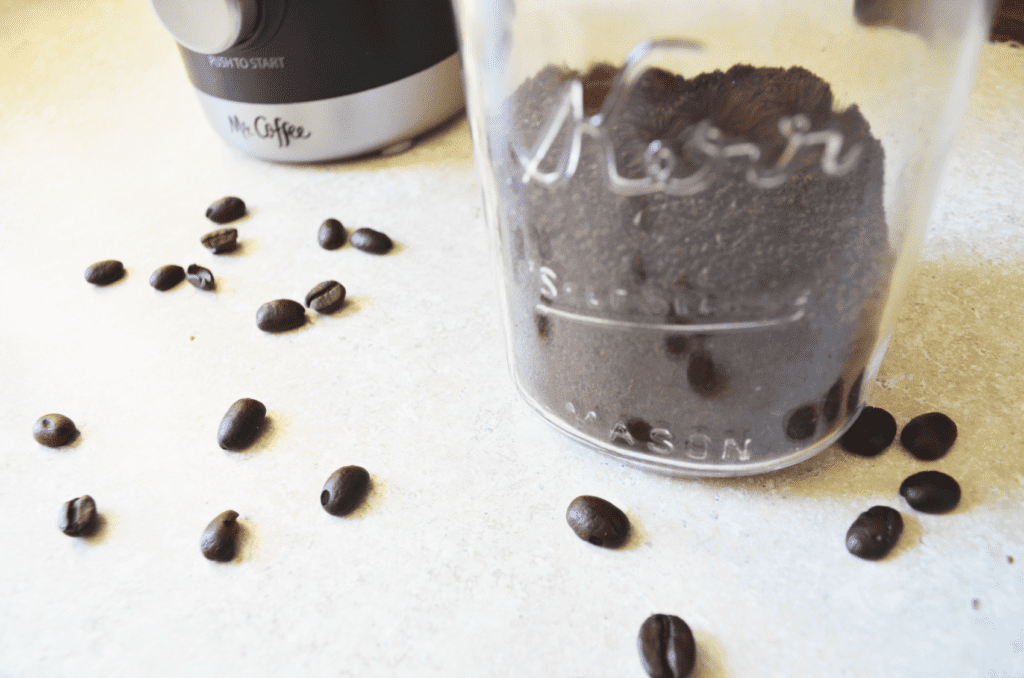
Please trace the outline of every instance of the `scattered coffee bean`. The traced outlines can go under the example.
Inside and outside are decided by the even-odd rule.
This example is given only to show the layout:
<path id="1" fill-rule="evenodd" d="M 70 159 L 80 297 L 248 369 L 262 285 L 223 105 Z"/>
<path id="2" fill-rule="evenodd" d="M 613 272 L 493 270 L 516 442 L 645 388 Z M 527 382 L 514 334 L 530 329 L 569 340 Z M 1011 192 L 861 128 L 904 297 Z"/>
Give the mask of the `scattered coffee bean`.
<path id="1" fill-rule="evenodd" d="M 346 292 L 345 288 L 339 283 L 335 281 L 327 281 L 320 283 L 310 290 L 305 297 L 305 303 L 307 307 L 311 308 L 319 313 L 329 313 L 339 308 L 345 300 Z"/>
<path id="2" fill-rule="evenodd" d="M 207 559 L 220 562 L 227 562 L 235 558 L 239 528 L 237 520 L 239 514 L 235 511 L 229 510 L 220 514 L 212 520 L 203 532 L 200 543 L 201 552 Z"/>
<path id="3" fill-rule="evenodd" d="M 356 248 L 366 252 L 377 254 L 384 254 L 390 251 L 393 246 L 393 242 L 386 234 L 367 228 L 362 228 L 353 232 L 349 239 L 352 245 Z"/>
<path id="4" fill-rule="evenodd" d="M 201 237 L 201 243 L 215 254 L 218 254 L 233 251 L 237 246 L 237 229 L 233 228 L 228 228 L 209 232 Z"/>
<path id="5" fill-rule="evenodd" d="M 620 547 L 626 540 L 630 525 L 627 516 L 619 509 L 609 502 L 598 497 L 584 495 L 573 500 L 568 507 L 566 518 L 569 525 L 579 538 L 597 546 L 612 548 Z"/>
<path id="6" fill-rule="evenodd" d="M 263 304 L 258 310 L 256 316 L 257 328 L 267 332 L 282 332 L 297 328 L 303 325 L 306 319 L 304 307 L 297 302 L 287 299 L 279 299 Z"/>
<path id="7" fill-rule="evenodd" d="M 327 480 L 320 495 L 320 502 L 325 511 L 335 516 L 343 516 L 351 512 L 361 504 L 365 498 L 369 489 L 370 477 L 366 469 L 359 466 L 350 465 L 338 469 L 331 474 Z"/>
<path id="8" fill-rule="evenodd" d="M 189 283 L 200 289 L 209 291 L 215 289 L 215 280 L 212 273 L 209 269 L 195 264 L 190 264 L 186 271 L 186 278 Z"/>
<path id="9" fill-rule="evenodd" d="M 94 500 L 88 495 L 84 495 L 68 501 L 62 504 L 58 527 L 65 534 L 69 536 L 86 536 L 91 533 L 95 525 L 96 509 Z"/>
<path id="10" fill-rule="evenodd" d="M 74 439 L 77 430 L 72 420 L 63 415 L 54 413 L 42 416 L 34 423 L 33 435 L 36 441 L 49 447 L 60 447 Z"/>
<path id="11" fill-rule="evenodd" d="M 104 260 L 93 264 L 88 267 L 85 272 L 85 278 L 87 282 L 100 286 L 110 284 L 122 278 L 124 274 L 124 268 L 122 262 L 115 260 Z"/>
<path id="12" fill-rule="evenodd" d="M 851 554 L 864 559 L 876 560 L 885 556 L 897 542 L 903 530 L 903 521 L 899 512 L 889 507 L 883 506 L 875 506 L 858 516 L 847 532 L 846 539 L 846 547 Z"/>
<path id="13" fill-rule="evenodd" d="M 903 447 L 919 460 L 932 461 L 943 457 L 953 445 L 957 437 L 957 425 L 946 415 L 939 412 L 932 412 L 914 417 L 904 428 L 900 436 L 900 440 Z"/>
<path id="14" fill-rule="evenodd" d="M 333 250 L 338 248 L 345 244 L 347 234 L 341 222 L 336 219 L 330 218 L 321 223 L 318 233 L 318 242 L 321 247 L 328 250 Z"/>
<path id="15" fill-rule="evenodd" d="M 863 409 L 858 417 L 840 439 L 840 446 L 848 452 L 864 457 L 873 457 L 879 454 L 891 444 L 895 438 L 897 430 L 897 425 L 893 415 L 881 408 L 868 406 Z"/>
<path id="16" fill-rule="evenodd" d="M 921 512 L 937 514 L 949 512 L 958 505 L 961 495 L 961 489 L 957 481 L 948 475 L 938 471 L 930 470 L 914 474 L 905 479 L 901 485 L 899 491 L 911 507 Z"/>
<path id="17" fill-rule="evenodd" d="M 175 265 L 167 265 L 161 267 L 154 271 L 150 278 L 150 285 L 159 291 L 166 291 L 178 285 L 185 277 L 185 271 L 181 266 Z"/>
<path id="18" fill-rule="evenodd" d="M 266 406 L 259 401 L 249 398 L 242 398 L 231 405 L 221 422 L 218 431 L 218 443 L 222 449 L 237 451 L 249 447 L 255 440 L 263 425 L 266 413 Z"/>
<path id="19" fill-rule="evenodd" d="M 206 217 L 212 221 L 221 224 L 230 222 L 240 218 L 246 214 L 246 207 L 244 201 L 236 197 L 229 196 L 216 201 L 210 205 L 206 211 Z"/>
<path id="20" fill-rule="evenodd" d="M 806 440 L 814 435 L 817 425 L 817 415 L 816 408 L 812 405 L 805 405 L 797 409 L 788 417 L 785 430 L 786 436 L 790 439 L 796 441 Z"/>
<path id="21" fill-rule="evenodd" d="M 690 628 L 682 619 L 673 615 L 653 614 L 641 626 L 638 639 L 639 652 L 644 669 L 651 678 L 684 678 L 690 674 L 694 666 L 696 658 L 696 649 L 694 637 Z"/>

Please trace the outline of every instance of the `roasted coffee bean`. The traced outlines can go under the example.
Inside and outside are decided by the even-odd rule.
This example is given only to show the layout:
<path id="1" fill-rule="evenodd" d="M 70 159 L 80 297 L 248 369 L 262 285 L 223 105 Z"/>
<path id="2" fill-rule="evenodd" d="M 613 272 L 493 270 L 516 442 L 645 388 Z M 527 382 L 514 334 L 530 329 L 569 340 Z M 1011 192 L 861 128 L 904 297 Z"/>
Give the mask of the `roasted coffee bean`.
<path id="1" fill-rule="evenodd" d="M 230 222 L 240 218 L 246 214 L 246 207 L 244 201 L 236 197 L 229 196 L 216 201 L 210 205 L 206 211 L 206 217 L 212 221 L 221 224 Z"/>
<path id="2" fill-rule="evenodd" d="M 122 262 L 115 260 L 105 260 L 94 263 L 85 270 L 85 278 L 87 282 L 100 286 L 110 284 L 122 278 L 125 272 Z"/>
<path id="3" fill-rule="evenodd" d="M 626 542 L 630 525 L 627 516 L 619 509 L 609 502 L 598 497 L 584 495 L 576 498 L 569 505 L 566 516 L 567 522 L 578 537 L 597 546 L 616 548 Z"/>
<path id="4" fill-rule="evenodd" d="M 904 428 L 900 436 L 900 440 L 903 447 L 919 460 L 930 461 L 943 457 L 949 450 L 956 440 L 958 431 L 955 423 L 945 414 L 938 412 L 931 412 L 913 418 Z"/>
<path id="5" fill-rule="evenodd" d="M 903 521 L 899 512 L 889 507 L 883 506 L 874 506 L 867 511 L 859 515 L 848 531 L 846 537 L 846 547 L 850 553 L 860 558 L 874 560 L 884 557 L 896 544 L 903 530 Z"/>
<path id="6" fill-rule="evenodd" d="M 638 638 L 639 652 L 644 669 L 651 678 L 684 678 L 690 674 L 694 666 L 696 658 L 696 649 L 694 637 L 690 628 L 682 619 L 673 615 L 653 614 L 641 626 Z"/>
<path id="7" fill-rule="evenodd" d="M 847 414 L 851 415 L 856 412 L 860 404 L 860 397 L 864 374 L 862 371 L 852 385 L 849 393 L 847 397 Z"/>
<path id="8" fill-rule="evenodd" d="M 345 288 L 339 283 L 335 281 L 327 281 L 320 283 L 310 290 L 305 297 L 305 303 L 307 307 L 311 308 L 319 313 L 329 313 L 339 308 L 343 304 L 346 294 Z"/>
<path id="9" fill-rule="evenodd" d="M 86 536 L 92 532 L 95 526 L 96 512 L 95 501 L 88 495 L 84 495 L 66 502 L 62 506 L 58 526 L 63 533 L 69 536 Z"/>
<path id="10" fill-rule="evenodd" d="M 393 246 L 393 242 L 386 234 L 367 228 L 362 228 L 353 232 L 349 239 L 352 245 L 356 248 L 366 252 L 377 254 L 384 254 L 390 251 Z"/>
<path id="11" fill-rule="evenodd" d="M 238 451 L 249 447 L 256 439 L 263 425 L 266 413 L 266 406 L 259 401 L 249 398 L 243 398 L 232 404 L 220 423 L 218 431 L 218 443 L 222 449 Z"/>
<path id="12" fill-rule="evenodd" d="M 341 222 L 336 219 L 330 218 L 321 223 L 318 233 L 318 242 L 321 247 L 328 250 L 333 250 L 338 248 L 345 244 L 347 236 L 346 232 Z"/>
<path id="13" fill-rule="evenodd" d="M 706 398 L 713 398 L 723 393 L 726 386 L 726 377 L 724 369 L 714 361 L 711 355 L 706 352 L 700 352 L 691 356 L 687 370 L 687 380 L 693 390 L 699 395 Z"/>
<path id="14" fill-rule="evenodd" d="M 841 402 L 843 386 L 843 381 L 839 378 L 829 390 L 826 395 L 822 405 L 822 414 L 827 425 L 831 425 L 837 418 Z"/>
<path id="15" fill-rule="evenodd" d="M 816 431 L 817 425 L 817 413 L 814 405 L 806 405 L 797 409 L 788 417 L 785 430 L 785 433 L 788 438 L 795 441 L 801 441 L 812 437 Z"/>
<path id="16" fill-rule="evenodd" d="M 297 328 L 303 325 L 306 319 L 304 307 L 297 302 L 287 299 L 279 299 L 263 304 L 258 310 L 256 316 L 257 327 L 263 331 L 272 332 L 282 332 Z"/>
<path id="17" fill-rule="evenodd" d="M 77 430 L 72 420 L 63 415 L 54 413 L 42 416 L 34 423 L 33 434 L 35 440 L 41 444 L 51 447 L 60 447 L 72 441 L 76 434 Z"/>
<path id="18" fill-rule="evenodd" d="M 160 291 L 166 291 L 178 285 L 185 277 L 185 271 L 181 266 L 175 265 L 165 265 L 154 271 L 150 278 L 150 285 Z"/>
<path id="19" fill-rule="evenodd" d="M 868 406 L 863 409 L 858 417 L 840 439 L 840 446 L 848 452 L 864 457 L 873 457 L 879 454 L 891 444 L 895 438 L 897 430 L 897 423 L 891 414 L 882 408 Z"/>
<path id="20" fill-rule="evenodd" d="M 212 520 L 203 532 L 200 543 L 201 552 L 207 559 L 220 562 L 227 562 L 235 558 L 239 528 L 237 520 L 239 514 L 235 511 L 229 510 L 220 514 Z"/>
<path id="21" fill-rule="evenodd" d="M 209 291 L 215 289 L 215 280 L 212 273 L 209 269 L 195 264 L 190 264 L 186 271 L 186 278 L 189 283 L 200 289 Z"/>
<path id="22" fill-rule="evenodd" d="M 938 471 L 930 470 L 914 474 L 905 479 L 898 490 L 910 506 L 916 510 L 927 513 L 937 514 L 949 512 L 957 506 L 961 497 L 961 489 L 957 481 L 947 474 Z"/>
<path id="23" fill-rule="evenodd" d="M 237 246 L 237 229 L 233 228 L 227 228 L 209 232 L 201 237 L 201 243 L 215 254 L 218 254 L 233 251 Z"/>
<path id="24" fill-rule="evenodd" d="M 320 502 L 325 511 L 335 516 L 343 516 L 351 512 L 361 504 L 365 498 L 369 489 L 370 477 L 366 469 L 359 466 L 350 465 L 338 469 L 331 474 L 327 480 L 320 495 Z"/>
<path id="25" fill-rule="evenodd" d="M 664 338 L 664 345 L 666 354 L 675 359 L 683 357 L 687 352 L 688 348 L 688 344 L 686 336 L 681 334 L 667 334 Z"/>

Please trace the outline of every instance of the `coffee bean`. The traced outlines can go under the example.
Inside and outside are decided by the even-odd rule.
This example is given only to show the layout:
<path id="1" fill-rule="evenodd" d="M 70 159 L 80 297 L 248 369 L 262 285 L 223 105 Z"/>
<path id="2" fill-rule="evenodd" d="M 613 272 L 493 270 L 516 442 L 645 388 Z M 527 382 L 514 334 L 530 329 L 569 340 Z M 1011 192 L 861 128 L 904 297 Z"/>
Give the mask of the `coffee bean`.
<path id="1" fill-rule="evenodd" d="M 320 496 L 320 502 L 325 511 L 335 516 L 343 516 L 351 512 L 361 504 L 365 498 L 369 489 L 370 477 L 366 469 L 354 465 L 340 468 L 333 472 L 326 481 Z"/>
<path id="2" fill-rule="evenodd" d="M 598 497 L 584 495 L 576 498 L 569 505 L 566 516 L 567 522 L 578 537 L 595 545 L 611 548 L 617 548 L 625 542 L 628 535 L 630 525 L 627 516 L 619 509 L 609 502 Z"/>
<path id="3" fill-rule="evenodd" d="M 266 406 L 259 401 L 249 398 L 242 398 L 231 405 L 221 422 L 218 431 L 218 443 L 222 449 L 237 451 L 249 447 L 256 439 L 263 425 L 266 413 Z"/>
<path id="4" fill-rule="evenodd" d="M 678 359 L 684 356 L 687 352 L 688 348 L 688 344 L 686 336 L 681 334 L 667 334 L 664 338 L 664 345 L 666 354 L 674 359 Z"/>
<path id="5" fill-rule="evenodd" d="M 95 502 L 88 494 L 68 501 L 62 505 L 58 526 L 63 533 L 69 536 L 88 536 L 95 526 L 96 512 Z"/>
<path id="6" fill-rule="evenodd" d="M 190 264 L 186 271 L 186 278 L 189 283 L 200 289 L 209 291 L 215 289 L 215 280 L 212 273 L 209 269 L 195 264 Z"/>
<path id="7" fill-rule="evenodd" d="M 336 219 L 330 218 L 321 223 L 318 233 L 318 242 L 321 247 L 328 250 L 334 250 L 344 245 L 347 237 L 346 232 L 341 222 Z"/>
<path id="8" fill-rule="evenodd" d="M 201 237 L 201 243 L 215 254 L 218 254 L 233 251 L 237 246 L 237 229 L 233 228 L 228 228 L 209 232 Z"/>
<path id="9" fill-rule="evenodd" d="M 914 417 L 904 428 L 900 436 L 900 440 L 903 447 L 919 460 L 932 461 L 943 457 L 953 445 L 957 437 L 957 426 L 948 416 L 939 412 L 932 412 Z"/>
<path id="10" fill-rule="evenodd" d="M 864 374 L 862 371 L 856 379 L 851 387 L 850 391 L 847 398 L 847 414 L 851 415 L 856 412 L 860 404 L 860 397 Z"/>
<path id="11" fill-rule="evenodd" d="M 303 325 L 306 319 L 303 306 L 297 302 L 287 299 L 279 299 L 263 304 L 258 310 L 256 316 L 257 327 L 263 331 L 272 332 L 281 332 L 297 328 Z"/>
<path id="12" fill-rule="evenodd" d="M 867 511 L 859 515 L 849 529 L 846 536 L 846 547 L 851 554 L 864 559 L 876 560 L 885 556 L 897 542 L 903 530 L 903 521 L 899 512 L 889 507 L 883 506 L 874 506 Z"/>
<path id="13" fill-rule="evenodd" d="M 899 492 L 911 507 L 922 512 L 936 514 L 945 513 L 950 511 L 957 506 L 961 497 L 961 489 L 957 481 L 947 474 L 938 471 L 930 470 L 914 474 L 905 479 L 900 487 Z"/>
<path id="14" fill-rule="evenodd" d="M 727 380 L 724 369 L 714 361 L 711 355 L 705 351 L 693 354 L 689 361 L 687 371 L 687 380 L 693 390 L 699 395 L 706 398 L 712 398 L 722 394 L 725 389 Z"/>
<path id="15" fill-rule="evenodd" d="M 651 678 L 684 678 L 690 674 L 694 666 L 696 658 L 696 649 L 694 637 L 690 628 L 682 619 L 674 615 L 654 614 L 641 625 L 638 640 L 639 652 L 644 669 Z"/>
<path id="16" fill-rule="evenodd" d="M 175 265 L 165 265 L 154 271 L 150 278 L 150 285 L 160 291 L 166 291 L 178 285 L 185 277 L 185 271 L 181 266 Z"/>
<path id="17" fill-rule="evenodd" d="M 239 514 L 235 511 L 229 510 L 220 514 L 212 520 L 203 532 L 200 543 L 201 552 L 207 559 L 220 562 L 227 562 L 235 558 L 239 528 L 237 520 Z"/>
<path id="18" fill-rule="evenodd" d="M 873 457 L 879 454 L 891 444 L 895 438 L 897 430 L 897 423 L 891 414 L 882 408 L 868 406 L 863 409 L 858 417 L 840 439 L 840 446 L 848 452 L 864 457 Z"/>
<path id="19" fill-rule="evenodd" d="M 319 313 L 329 313 L 339 308 L 345 300 L 346 292 L 345 288 L 339 283 L 335 281 L 327 281 L 320 283 L 310 290 L 305 297 L 305 303 L 307 307 L 311 308 Z"/>
<path id="20" fill-rule="evenodd" d="M 822 405 L 822 414 L 827 425 L 831 425 L 836 419 L 838 415 L 842 397 L 843 383 L 842 379 L 838 379 L 829 390 L 826 395 Z"/>
<path id="21" fill-rule="evenodd" d="M 788 438 L 795 441 L 801 441 L 812 437 L 816 431 L 817 423 L 817 413 L 814 405 L 806 405 L 797 409 L 788 417 L 785 430 L 785 433 Z"/>
<path id="22" fill-rule="evenodd" d="M 246 207 L 244 201 L 236 197 L 229 196 L 216 201 L 210 205 L 206 211 L 206 217 L 212 221 L 221 224 L 230 222 L 240 218 L 246 214 Z"/>
<path id="23" fill-rule="evenodd" d="M 393 246 L 393 242 L 386 234 L 367 228 L 362 228 L 353 232 L 349 239 L 352 245 L 356 248 L 366 252 L 377 254 L 384 254 L 390 251 Z"/>
<path id="24" fill-rule="evenodd" d="M 85 270 L 85 278 L 87 282 L 100 286 L 110 284 L 120 279 L 124 274 L 124 268 L 122 262 L 115 260 L 105 260 L 94 263 Z"/>
<path id="25" fill-rule="evenodd" d="M 635 442 L 640 444 L 644 444 L 651 441 L 651 433 L 653 429 L 652 425 L 641 418 L 628 418 L 625 423 L 626 429 Z"/>
<path id="26" fill-rule="evenodd" d="M 42 416 L 34 423 L 33 435 L 36 441 L 49 447 L 60 447 L 72 441 L 76 434 L 77 430 L 72 420 L 63 415 L 54 413 Z"/>

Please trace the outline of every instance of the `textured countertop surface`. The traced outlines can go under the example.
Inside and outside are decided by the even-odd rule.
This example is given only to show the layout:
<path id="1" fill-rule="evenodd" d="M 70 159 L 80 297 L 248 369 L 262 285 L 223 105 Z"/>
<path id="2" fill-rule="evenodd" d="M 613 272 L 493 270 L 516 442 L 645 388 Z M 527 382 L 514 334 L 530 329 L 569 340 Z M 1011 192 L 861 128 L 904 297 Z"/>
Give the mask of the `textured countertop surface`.
<path id="1" fill-rule="evenodd" d="M 244 157 L 217 139 L 201 113 L 172 42 L 141 0 L 8 2 L 0 4 L 0 648 L 0 676 L 470 676 L 570 678 L 642 677 L 635 637 L 641 621 L 654 612 L 681 615 L 694 630 L 699 650 L 697 676 L 1024 676 L 1024 356 L 1024 237 L 1024 50 L 988 45 L 964 126 L 940 192 L 924 253 L 870 401 L 891 411 L 900 425 L 924 411 L 943 410 L 959 424 L 960 437 L 947 458 L 925 465 L 895 446 L 875 459 L 854 458 L 835 447 L 800 465 L 770 475 L 732 480 L 675 480 L 627 468 L 559 437 L 519 399 L 506 370 L 493 276 L 466 120 L 459 118 L 400 156 L 312 166 L 275 165 Z M 281 336 L 257 331 L 254 310 L 270 298 L 295 298 L 326 278 L 342 281 L 352 300 L 343 311 Z M 564 509 L 577 494 L 599 494 L 625 510 L 634 527 L 626 547 L 613 552 L 583 543 L 566 527 Z M 897 549 L 881 562 L 863 562 L 846 552 L 842 538 L 856 515 L 877 503 L 901 509 L 907 525 Z M 933 467 L 957 477 L 965 495 L 953 514 L 916 514 L 896 494 L 904 476 Z M 261 399 L 269 409 L 269 428 L 249 452 L 224 452 L 216 445 L 216 428 L 227 407 L 241 396 Z M 235 194 L 249 203 L 237 254 L 215 257 L 200 246 L 208 203 Z M 319 508 L 319 490 L 334 468 L 363 464 L 374 484 L 366 504 L 348 518 L 334 518 Z M 388 232 L 398 244 L 394 254 L 377 258 L 348 247 L 328 252 L 316 246 L 316 228 L 327 217 Z M 225 509 L 238 510 L 245 534 L 241 557 L 229 564 L 210 563 L 199 554 L 198 538 L 209 520 Z M 94 497 L 104 521 L 98 535 L 73 540 L 56 529 L 59 505 L 83 493 Z M 207 265 L 218 279 L 215 294 L 183 284 L 164 294 L 148 286 L 149 273 L 167 263 Z M 50 411 L 69 415 L 82 433 L 69 448 L 46 449 L 31 438 L 33 422 Z M 127 277 L 103 289 L 83 282 L 86 265 L 108 257 L 125 262 Z"/>

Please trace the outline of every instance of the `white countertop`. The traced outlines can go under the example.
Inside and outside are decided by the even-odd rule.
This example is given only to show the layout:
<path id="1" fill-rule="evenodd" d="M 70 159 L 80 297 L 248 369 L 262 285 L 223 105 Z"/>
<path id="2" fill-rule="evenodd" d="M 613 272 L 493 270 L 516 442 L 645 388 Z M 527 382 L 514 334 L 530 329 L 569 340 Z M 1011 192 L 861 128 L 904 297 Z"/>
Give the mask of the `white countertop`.
<path id="1" fill-rule="evenodd" d="M 468 676 L 572 678 L 643 677 L 636 649 L 638 625 L 653 612 L 679 615 L 694 629 L 700 654 L 695 676 L 1024 676 L 1024 403 L 1021 300 L 1024 296 L 1024 51 L 998 44 L 987 47 L 970 110 L 943 186 L 926 249 L 871 400 L 892 412 L 900 425 L 926 410 L 947 411 L 959 425 L 960 438 L 946 459 L 922 465 L 895 446 L 873 460 L 830 449 L 806 463 L 771 475 L 733 480 L 677 480 L 632 470 L 559 437 L 518 398 L 505 367 L 494 281 L 466 122 L 462 117 L 400 156 L 314 166 L 273 165 L 248 158 L 225 146 L 204 120 L 174 46 L 143 1 L 15 2 L 0 5 L 0 491 L 0 676 Z M 299 298 L 325 278 L 343 282 L 352 301 L 344 310 L 281 336 L 256 330 L 254 310 L 270 298 Z M 577 494 L 598 494 L 626 510 L 634 529 L 627 546 L 614 552 L 584 544 L 566 527 L 564 509 Z M 844 533 L 858 513 L 879 502 L 901 509 L 907 526 L 899 546 L 881 562 L 860 561 L 844 550 Z M 943 470 L 960 480 L 965 497 L 952 515 L 916 514 L 896 494 L 901 479 L 925 467 Z M 216 445 L 216 426 L 229 405 L 241 396 L 260 399 L 269 408 L 270 428 L 248 452 L 224 452 Z M 374 484 L 366 505 L 346 519 L 329 516 L 318 505 L 319 490 L 332 470 L 351 463 L 366 466 Z M 200 246 L 208 203 L 235 194 L 248 203 L 237 254 L 215 257 Z M 316 228 L 327 217 L 388 232 L 399 246 L 386 257 L 317 247 Z M 208 521 L 226 508 L 239 511 L 246 536 L 240 559 L 228 564 L 209 563 L 199 554 L 198 539 Z M 67 538 L 56 527 L 59 505 L 86 492 L 95 498 L 105 525 L 90 539 Z M 183 284 L 164 294 L 148 286 L 149 273 L 166 263 L 206 265 L 218 279 L 215 294 Z M 53 411 L 72 417 L 82 434 L 70 448 L 45 449 L 30 436 L 35 419 Z M 96 289 L 81 278 L 88 264 L 109 257 L 125 262 L 126 278 Z"/>

